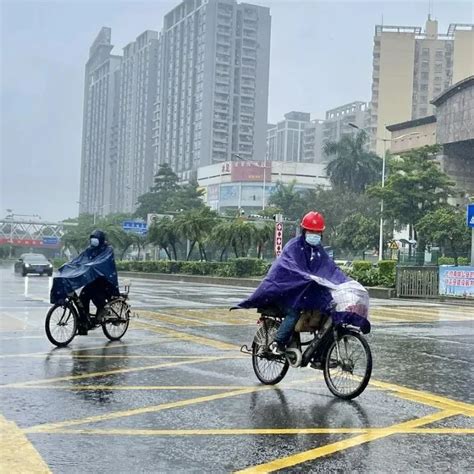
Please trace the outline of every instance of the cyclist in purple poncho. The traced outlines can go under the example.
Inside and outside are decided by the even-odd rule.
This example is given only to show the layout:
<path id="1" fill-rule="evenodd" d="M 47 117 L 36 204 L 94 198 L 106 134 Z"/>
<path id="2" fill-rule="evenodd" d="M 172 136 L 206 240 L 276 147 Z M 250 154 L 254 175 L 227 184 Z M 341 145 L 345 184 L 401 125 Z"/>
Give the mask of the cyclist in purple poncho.
<path id="1" fill-rule="evenodd" d="M 316 211 L 311 211 L 304 216 L 301 222 L 302 235 L 291 239 L 286 245 L 280 257 L 276 259 L 266 276 L 254 293 L 247 299 L 237 305 L 242 308 L 255 308 L 276 307 L 286 315 L 277 333 L 271 350 L 278 354 L 284 353 L 286 347 L 290 342 L 301 311 L 305 309 L 317 309 L 324 313 L 331 312 L 334 306 L 331 288 L 338 287 L 352 280 L 343 273 L 326 252 L 321 244 L 325 224 L 324 217 Z M 340 313 L 334 317 L 360 326 L 364 333 L 370 331 L 370 325 L 366 318 L 360 318 L 357 314 L 349 313 Z"/>

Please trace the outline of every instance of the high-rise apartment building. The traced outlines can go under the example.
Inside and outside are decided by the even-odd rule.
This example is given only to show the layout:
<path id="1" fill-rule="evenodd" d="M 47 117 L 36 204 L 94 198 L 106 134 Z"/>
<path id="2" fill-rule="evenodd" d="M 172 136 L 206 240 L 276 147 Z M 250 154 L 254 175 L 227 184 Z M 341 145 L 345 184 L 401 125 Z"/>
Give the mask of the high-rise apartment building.
<path id="1" fill-rule="evenodd" d="M 159 163 L 169 163 L 176 172 L 183 174 L 200 166 L 232 160 L 233 154 L 248 160 L 263 160 L 265 156 L 265 136 L 267 119 L 270 36 L 270 18 L 269 9 L 248 4 L 237 4 L 235 0 L 186 0 L 166 15 L 160 40 L 158 81 L 154 125 L 154 145 Z"/>
<path id="2" fill-rule="evenodd" d="M 324 124 L 323 139 L 323 143 L 332 142 L 338 142 L 344 135 L 353 135 L 357 133 L 357 128 L 352 127 L 348 124 L 352 124 L 360 129 L 364 129 L 367 127 L 369 118 L 369 112 L 367 102 L 355 101 L 326 111 Z"/>
<path id="3" fill-rule="evenodd" d="M 310 123 L 310 113 L 293 111 L 284 115 L 284 119 L 272 127 L 267 129 L 267 159 L 271 161 L 294 162 L 301 162 L 304 158 L 304 139 L 305 129 Z"/>
<path id="4" fill-rule="evenodd" d="M 138 197 L 150 188 L 158 164 L 168 162 L 175 172 L 183 176 L 201 166 L 231 160 L 235 154 L 245 160 L 265 160 L 270 39 L 270 9 L 249 4 L 239 4 L 234 0 L 185 0 L 165 16 L 162 32 L 146 31 L 125 47 L 122 56 L 112 55 L 111 28 L 103 28 L 91 47 L 86 69 L 81 179 L 80 212 L 103 214 L 134 211 Z"/>
<path id="5" fill-rule="evenodd" d="M 314 163 L 319 164 L 325 161 L 325 159 L 322 148 L 323 146 L 324 120 L 314 119 L 305 125 L 303 137 L 303 156 L 302 161 L 309 163 Z"/>
<path id="6" fill-rule="evenodd" d="M 148 191 L 153 182 L 155 159 L 152 145 L 153 117 L 156 96 L 158 49 L 158 33 L 154 31 L 146 31 L 123 49 L 123 55 L 119 73 L 119 101 L 116 138 L 117 142 L 117 160 L 111 160 L 113 182 L 111 211 L 120 212 L 130 212 L 134 210 L 138 197 Z"/>
<path id="7" fill-rule="evenodd" d="M 373 56 L 373 70 L 371 110 L 371 147 L 379 153 L 383 153 L 383 143 L 381 139 L 386 138 L 385 126 L 421 117 L 434 113 L 430 101 L 453 83 L 473 73 L 474 67 L 473 53 L 474 49 L 474 25 L 451 24 L 446 34 L 438 34 L 438 21 L 428 18 L 423 33 L 421 27 L 376 25 L 375 30 Z"/>
<path id="8" fill-rule="evenodd" d="M 118 80 L 117 72 L 121 63 L 121 57 L 112 55 L 111 34 L 110 28 L 102 28 L 92 45 L 89 52 L 89 58 L 86 64 L 85 73 L 83 124 L 79 213 L 102 213 L 111 207 L 111 170 L 110 161 L 116 158 L 117 151 L 115 138 L 118 101 Z"/>

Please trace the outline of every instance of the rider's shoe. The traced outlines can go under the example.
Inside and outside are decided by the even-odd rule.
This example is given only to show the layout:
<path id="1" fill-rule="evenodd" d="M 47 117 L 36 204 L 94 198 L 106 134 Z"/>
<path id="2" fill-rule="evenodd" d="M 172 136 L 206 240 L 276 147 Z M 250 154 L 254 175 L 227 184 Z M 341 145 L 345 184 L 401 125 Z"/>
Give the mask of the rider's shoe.
<path id="1" fill-rule="evenodd" d="M 269 347 L 271 352 L 276 355 L 284 355 L 286 351 L 286 346 L 277 341 L 275 341 L 271 343 Z"/>
<path id="2" fill-rule="evenodd" d="M 319 361 L 313 361 L 315 362 L 311 362 L 310 365 L 311 368 L 319 370 L 323 370 L 323 364 Z"/>
<path id="3" fill-rule="evenodd" d="M 80 335 L 86 335 L 88 334 L 88 330 L 87 327 L 83 326 L 79 326 L 77 330 L 77 334 Z"/>

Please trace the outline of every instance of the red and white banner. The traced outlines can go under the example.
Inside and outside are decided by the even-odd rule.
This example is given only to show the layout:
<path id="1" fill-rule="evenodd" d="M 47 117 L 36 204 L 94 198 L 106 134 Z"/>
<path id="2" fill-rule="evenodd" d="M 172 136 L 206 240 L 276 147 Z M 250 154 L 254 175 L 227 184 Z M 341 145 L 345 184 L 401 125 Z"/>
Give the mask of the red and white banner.
<path id="1" fill-rule="evenodd" d="M 275 227 L 275 244 L 274 248 L 276 256 L 278 257 L 281 255 L 283 246 L 283 223 L 281 222 L 276 222 Z"/>

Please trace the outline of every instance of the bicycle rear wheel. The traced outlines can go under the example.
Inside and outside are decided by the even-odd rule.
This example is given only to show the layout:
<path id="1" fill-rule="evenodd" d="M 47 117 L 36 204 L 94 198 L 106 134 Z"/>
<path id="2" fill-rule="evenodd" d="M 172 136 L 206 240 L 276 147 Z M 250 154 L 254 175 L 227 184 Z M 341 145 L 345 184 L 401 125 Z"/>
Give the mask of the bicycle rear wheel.
<path id="1" fill-rule="evenodd" d="M 336 396 L 343 399 L 353 399 L 362 393 L 365 389 L 370 379 L 372 370 L 372 357 L 370 347 L 365 338 L 357 332 L 353 331 L 348 331 L 330 344 L 324 359 L 324 375 L 325 381 L 330 391 Z"/>
<path id="2" fill-rule="evenodd" d="M 45 329 L 47 337 L 51 343 L 59 347 L 63 347 L 68 345 L 72 341 L 76 334 L 78 319 L 77 312 L 72 304 L 67 303 L 64 305 L 55 305 L 48 311 L 45 322 Z"/>
<path id="3" fill-rule="evenodd" d="M 111 340 L 120 340 L 125 334 L 129 326 L 130 314 L 130 306 L 122 299 L 116 299 L 107 304 L 104 309 L 102 314 L 103 320 L 102 327 L 104 335 Z"/>
<path id="4" fill-rule="evenodd" d="M 269 346 L 273 340 L 281 323 L 271 320 L 266 320 L 258 330 L 254 338 L 252 346 L 252 363 L 254 371 L 257 377 L 263 384 L 272 385 L 281 381 L 287 373 L 289 367 L 289 363 L 285 356 L 279 356 L 274 354 L 270 351 Z"/>

